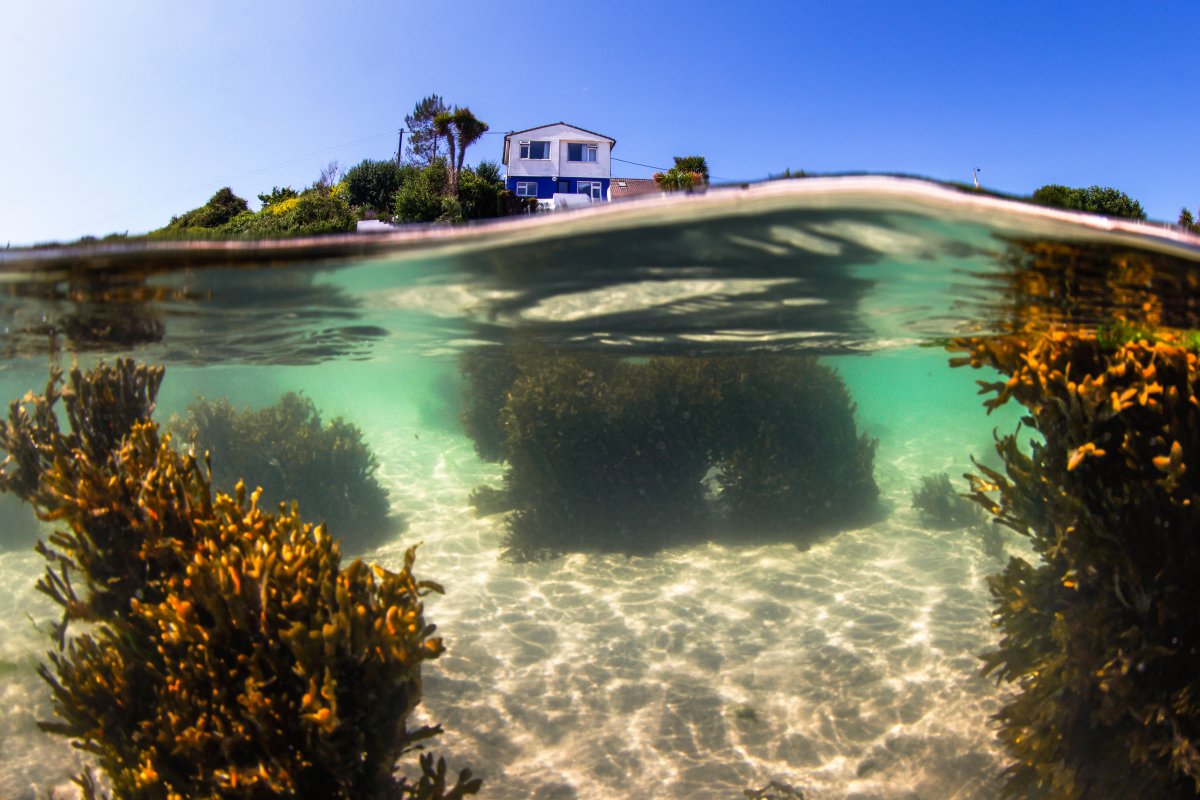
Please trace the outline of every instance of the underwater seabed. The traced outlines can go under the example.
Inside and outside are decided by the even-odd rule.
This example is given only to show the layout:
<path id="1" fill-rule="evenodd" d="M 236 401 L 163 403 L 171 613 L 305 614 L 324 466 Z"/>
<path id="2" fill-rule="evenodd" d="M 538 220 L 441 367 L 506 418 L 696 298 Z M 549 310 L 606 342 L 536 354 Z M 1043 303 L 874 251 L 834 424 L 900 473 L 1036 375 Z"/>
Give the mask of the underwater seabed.
<path id="1" fill-rule="evenodd" d="M 409 546 L 420 542 L 414 574 L 444 584 L 446 595 L 426 597 L 425 617 L 445 639 L 446 653 L 423 664 L 424 699 L 406 723 L 444 726 L 427 750 L 484 779 L 481 797 L 874 800 L 1031 796 L 1194 797 L 1200 784 L 1200 712 L 1196 642 L 1196 469 L 1200 433 L 1200 239 L 1177 230 L 1046 209 L 912 181 L 870 178 L 802 180 L 469 227 L 283 243 L 185 243 L 0 253 L 0 399 L 45 387 L 47 365 L 88 367 L 124 354 L 167 369 L 154 418 L 166 428 L 199 395 L 261 410 L 294 391 L 326 420 L 346 418 L 337 441 L 373 450 L 395 525 L 380 539 L 345 530 L 346 553 L 399 569 Z M 82 752 L 38 729 L 54 712 L 38 668 L 53 645 L 49 627 L 64 612 L 33 589 L 46 562 L 31 550 L 38 524 L 0 499 L 0 798 L 75 797 Z M 735 503 L 738 453 L 752 453 L 758 486 L 804 498 L 805 523 L 843 486 L 867 488 L 845 504 L 857 512 L 879 493 L 880 515 L 822 539 L 803 531 L 752 528 Z M 824 404 L 797 399 L 797 372 L 766 367 L 817 357 L 840 374 Z M 852 464 L 873 464 L 871 481 L 846 480 L 821 432 L 850 429 Z M 281 448 L 258 463 L 287 486 L 310 486 L 312 459 L 283 457 Z M 560 546 L 569 554 L 521 564 L 502 555 L 530 519 L 541 524 L 530 555 Z M 386 729 L 392 708 L 356 677 L 342 696 Z M 957 511 L 951 490 L 973 487 L 975 499 L 1031 540 Z M 321 487 L 291 493 L 311 516 L 325 488 L 347 500 L 353 480 L 320 475 Z M 333 716 L 297 712 L 275 729 L 305 733 Z M 279 680 L 289 710 L 309 708 L 314 694 Z M 128 705 L 171 708 L 163 682 Z M 510 502 L 515 514 L 477 517 L 470 496 L 487 503 Z M 189 755 L 187 768 L 232 784 L 235 775 Z M 538 473 L 552 491 L 533 493 L 525 466 L 549 452 Z M 116 736 L 132 765 L 144 743 Z M 831 425 L 853 400 L 854 426 Z M 392 763 L 391 757 L 350 763 L 351 771 Z M 415 752 L 397 766 L 413 776 Z M 993 678 L 979 676 L 987 652 Z"/>
<path id="2" fill-rule="evenodd" d="M 984 416 L 970 372 L 948 370 L 944 351 L 933 349 L 831 359 L 855 398 L 860 429 L 880 439 L 875 471 L 886 515 L 879 522 L 800 547 L 787 543 L 697 544 L 645 556 L 576 554 L 534 563 L 513 563 L 498 558 L 504 531 L 501 515 L 477 519 L 466 498 L 478 484 L 498 485 L 502 469 L 479 461 L 465 436 L 427 421 L 430 396 L 411 390 L 408 408 L 360 405 L 358 419 L 381 463 L 380 478 L 408 528 L 368 557 L 390 568 L 401 564 L 405 547 L 420 540 L 418 574 L 437 577 L 448 593 L 428 601 L 427 614 L 446 638 L 447 653 L 424 669 L 424 700 L 413 722 L 440 723 L 446 730 L 434 746 L 453 764 L 472 767 L 489 798 L 738 798 L 773 781 L 797 788 L 808 798 L 993 798 L 1005 760 L 988 719 L 1000 706 L 1003 688 L 980 676 L 978 654 L 995 646 L 984 576 L 1001 568 L 974 530 L 928 530 L 912 507 L 912 493 L 926 473 L 948 472 L 958 484 L 971 456 L 987 454 L 992 426 L 1011 430 L 1014 419 Z M 75 750 L 35 726 L 52 715 L 47 690 L 34 671 L 47 648 L 46 628 L 56 608 L 32 589 L 44 563 L 34 552 L 0 552 L 0 664 L 5 712 L 0 715 L 0 796 L 33 799 L 52 787 L 69 794 L 68 779 L 83 763 Z M 371 390 L 371 364 L 339 365 L 339 380 L 312 381 L 316 368 L 274 369 L 269 382 L 281 391 L 305 386 L 318 405 L 340 412 L 350 395 Z M 189 398 L 203 375 L 206 393 L 224 392 L 208 373 L 177 370 L 164 383 L 162 416 Z M 245 373 L 232 369 L 219 380 L 244 388 Z M 427 363 L 419 383 L 436 385 L 438 373 Z M 1007 535 L 1010 553 L 1021 543 Z"/>

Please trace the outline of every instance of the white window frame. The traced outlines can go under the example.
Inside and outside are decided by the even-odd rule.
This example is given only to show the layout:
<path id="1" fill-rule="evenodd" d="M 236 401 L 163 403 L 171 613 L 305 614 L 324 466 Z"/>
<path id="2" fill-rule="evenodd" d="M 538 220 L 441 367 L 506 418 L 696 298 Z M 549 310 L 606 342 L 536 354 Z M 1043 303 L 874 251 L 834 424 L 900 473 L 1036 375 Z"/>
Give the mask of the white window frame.
<path id="1" fill-rule="evenodd" d="M 603 200 L 603 185 L 602 181 L 596 180 L 579 180 L 576 185 L 576 193 L 586 194 L 597 200 Z"/>
<path id="2" fill-rule="evenodd" d="M 519 142 L 519 157 L 523 160 L 550 160 L 551 143 L 547 140 L 524 140 Z M 545 145 L 545 156 L 541 158 L 535 158 L 531 156 L 531 146 L 535 144 Z"/>
<path id="3" fill-rule="evenodd" d="M 579 142 L 569 142 L 567 152 L 567 161 L 574 163 L 596 163 L 598 160 L 598 145 L 593 143 Z M 572 159 L 570 156 L 570 149 L 572 145 L 579 145 L 581 148 L 581 159 Z"/>
<path id="4" fill-rule="evenodd" d="M 515 196 L 522 197 L 538 197 L 538 181 L 522 181 L 518 180 L 515 184 L 514 191 Z M 531 188 L 532 193 L 529 193 Z"/>

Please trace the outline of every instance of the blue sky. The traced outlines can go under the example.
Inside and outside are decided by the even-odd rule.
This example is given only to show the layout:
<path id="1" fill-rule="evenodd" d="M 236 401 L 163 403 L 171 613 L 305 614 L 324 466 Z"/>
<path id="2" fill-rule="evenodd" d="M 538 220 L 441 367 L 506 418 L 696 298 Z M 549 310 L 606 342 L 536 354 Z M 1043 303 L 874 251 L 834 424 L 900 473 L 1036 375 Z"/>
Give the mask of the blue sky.
<path id="1" fill-rule="evenodd" d="M 861 2 L 856 0 L 722 3 L 669 2 L 377 2 L 90 0 L 5 0 L 0 6 L 0 246 L 159 227 L 227 184 L 248 200 L 278 184 L 303 188 L 333 159 L 346 168 L 365 158 L 393 157 L 397 130 L 416 101 L 430 92 L 469 108 L 499 132 L 562 120 L 617 138 L 615 158 L 666 166 L 674 155 L 702 154 L 716 179 L 753 180 L 784 170 L 904 172 L 967 182 L 977 166 L 984 186 L 1023 195 L 1046 183 L 1112 185 L 1140 200 L 1152 218 L 1174 221 L 1183 206 L 1200 206 L 1200 1 L 1151 2 Z M 486 136 L 467 160 L 499 159 L 502 136 Z M 617 162 L 613 174 L 647 176 L 652 171 Z"/>

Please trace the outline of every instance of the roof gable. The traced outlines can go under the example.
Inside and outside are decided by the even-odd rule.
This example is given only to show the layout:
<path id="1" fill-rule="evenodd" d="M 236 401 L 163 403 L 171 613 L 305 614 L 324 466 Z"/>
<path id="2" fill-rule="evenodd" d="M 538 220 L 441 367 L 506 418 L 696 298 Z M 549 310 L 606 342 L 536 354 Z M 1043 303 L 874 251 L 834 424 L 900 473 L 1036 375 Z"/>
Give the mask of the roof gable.
<path id="1" fill-rule="evenodd" d="M 533 134 L 534 132 L 561 127 L 593 136 L 610 143 L 615 146 L 616 140 L 608 136 L 560 121 L 561 122 L 551 123 L 530 128 L 511 132 L 506 135 L 506 140 L 519 135 L 526 134 Z"/>

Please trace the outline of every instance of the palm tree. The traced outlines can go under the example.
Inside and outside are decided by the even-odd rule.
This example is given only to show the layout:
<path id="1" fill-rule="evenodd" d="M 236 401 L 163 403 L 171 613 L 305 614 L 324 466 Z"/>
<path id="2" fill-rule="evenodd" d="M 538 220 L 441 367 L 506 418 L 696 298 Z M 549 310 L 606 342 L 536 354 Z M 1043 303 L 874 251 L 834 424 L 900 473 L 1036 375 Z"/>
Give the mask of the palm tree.
<path id="1" fill-rule="evenodd" d="M 685 172 L 699 174 L 705 184 L 709 179 L 709 169 L 705 157 L 696 155 L 690 156 L 674 157 L 674 168 L 680 172 Z"/>
<path id="2" fill-rule="evenodd" d="M 480 120 L 467 108 L 455 108 L 453 115 L 453 124 L 457 134 L 458 156 L 455 166 L 456 176 L 463 168 L 467 148 L 475 143 L 489 130 L 489 126 L 484 122 Z"/>
<path id="3" fill-rule="evenodd" d="M 653 178 L 662 191 L 690 191 L 697 187 L 702 187 L 705 183 L 703 174 L 699 172 L 687 171 L 676 166 L 667 171 L 654 173 Z"/>
<path id="4" fill-rule="evenodd" d="M 456 112 L 444 111 L 437 114 L 433 119 L 433 128 L 436 136 L 445 138 L 448 148 L 449 187 L 451 194 L 457 190 L 457 174 L 454 169 L 456 152 L 455 130 L 454 121 Z"/>
<path id="5" fill-rule="evenodd" d="M 701 189 L 707 185 L 709 177 L 707 161 L 703 156 L 685 156 L 683 157 L 674 157 L 674 166 L 665 172 L 658 172 L 653 175 L 654 180 L 663 191 L 691 191 L 695 189 Z"/>
<path id="6" fill-rule="evenodd" d="M 449 190 L 452 195 L 457 191 L 458 177 L 463 167 L 467 148 L 478 141 L 489 129 L 488 125 L 479 119 L 467 108 L 461 108 L 456 106 L 452 112 L 448 111 L 437 114 L 433 120 L 435 133 L 446 140 L 449 154 L 448 162 L 450 182 Z"/>

